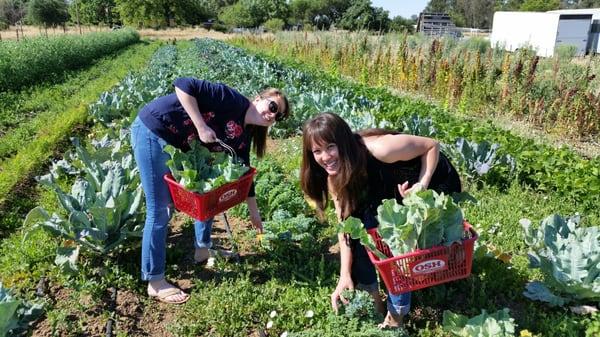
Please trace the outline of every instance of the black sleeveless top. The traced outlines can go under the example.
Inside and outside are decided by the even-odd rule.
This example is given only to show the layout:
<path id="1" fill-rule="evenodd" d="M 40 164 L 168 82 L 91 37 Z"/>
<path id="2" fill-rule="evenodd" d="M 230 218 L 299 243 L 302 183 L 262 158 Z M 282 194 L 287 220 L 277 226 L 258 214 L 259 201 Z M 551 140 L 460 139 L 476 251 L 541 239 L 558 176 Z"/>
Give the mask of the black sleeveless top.
<path id="1" fill-rule="evenodd" d="M 369 153 L 367 160 L 367 169 L 368 179 L 366 189 L 364 193 L 359 199 L 359 207 L 351 215 L 355 217 L 360 218 L 367 229 L 377 227 L 378 223 L 376 219 L 377 211 L 377 207 L 381 204 L 382 200 L 395 198 L 398 202 L 402 202 L 402 197 L 399 192 L 398 185 L 408 181 L 410 186 L 418 182 L 421 168 L 421 156 L 408 161 L 399 161 L 392 163 L 385 163 L 375 158 Z M 451 164 L 446 156 L 441 151 L 437 166 L 433 174 L 428 188 L 440 193 L 450 194 L 454 192 L 461 192 L 461 185 L 459 176 L 456 170 Z"/>

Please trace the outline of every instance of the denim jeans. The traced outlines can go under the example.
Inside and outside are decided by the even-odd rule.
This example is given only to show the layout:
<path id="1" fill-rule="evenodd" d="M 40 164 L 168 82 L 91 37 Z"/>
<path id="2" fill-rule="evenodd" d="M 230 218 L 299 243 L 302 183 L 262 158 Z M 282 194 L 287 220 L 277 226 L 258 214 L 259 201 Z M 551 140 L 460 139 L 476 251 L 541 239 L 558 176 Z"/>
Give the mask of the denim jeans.
<path id="1" fill-rule="evenodd" d="M 131 126 L 131 137 L 134 157 L 140 173 L 142 187 L 145 193 L 146 209 L 146 217 L 142 240 L 142 252 L 141 267 L 142 279 L 146 281 L 159 280 L 164 278 L 166 258 L 166 242 L 168 225 L 172 212 L 172 201 L 168 187 L 163 178 L 164 174 L 170 172 L 165 162 L 171 157 L 162 150 L 167 145 L 166 141 L 150 131 L 137 117 Z M 213 219 L 204 222 L 196 221 L 194 225 L 195 233 L 195 246 L 210 248 L 212 244 L 210 237 Z"/>
<path id="2" fill-rule="evenodd" d="M 411 304 L 411 292 L 401 293 L 402 294 L 394 295 L 388 292 L 387 310 L 391 313 L 395 315 L 403 315 L 403 316 L 407 315 L 410 310 Z"/>

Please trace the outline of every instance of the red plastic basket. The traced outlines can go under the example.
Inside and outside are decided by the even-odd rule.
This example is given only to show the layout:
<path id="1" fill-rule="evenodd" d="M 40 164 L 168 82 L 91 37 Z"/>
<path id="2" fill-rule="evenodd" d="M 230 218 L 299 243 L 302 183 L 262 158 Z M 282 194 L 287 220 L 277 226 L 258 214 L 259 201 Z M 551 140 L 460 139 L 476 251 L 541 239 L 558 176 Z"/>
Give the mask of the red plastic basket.
<path id="1" fill-rule="evenodd" d="M 390 249 L 382 240 L 375 228 L 367 230 L 375 241 L 377 249 L 386 255 L 387 259 L 380 259 L 368 249 L 367 250 L 370 259 L 378 270 L 389 292 L 396 295 L 467 277 L 471 272 L 474 243 L 479 237 L 470 224 L 465 221 L 464 225 L 467 236 L 459 243 L 455 243 L 450 246 L 438 246 L 392 257 Z"/>
<path id="2" fill-rule="evenodd" d="M 176 209 L 187 214 L 196 219 L 203 221 L 207 220 L 224 211 L 240 203 L 246 199 L 248 195 L 256 169 L 251 167 L 250 170 L 237 180 L 226 184 L 214 190 L 201 194 L 186 190 L 183 186 L 176 182 L 170 173 L 165 174 L 164 178 L 168 185 Z"/>

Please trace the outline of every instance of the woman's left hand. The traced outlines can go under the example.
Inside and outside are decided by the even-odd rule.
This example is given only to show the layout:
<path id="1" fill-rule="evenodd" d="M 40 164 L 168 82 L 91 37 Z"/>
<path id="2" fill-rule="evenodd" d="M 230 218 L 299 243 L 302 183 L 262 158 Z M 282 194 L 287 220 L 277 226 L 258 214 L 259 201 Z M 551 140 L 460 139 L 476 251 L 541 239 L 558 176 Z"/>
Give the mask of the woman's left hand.
<path id="1" fill-rule="evenodd" d="M 409 182 L 407 181 L 403 182 L 405 183 L 399 184 L 398 185 L 398 189 L 400 194 L 403 198 L 407 196 L 410 191 L 411 191 L 412 187 L 409 187 Z"/>

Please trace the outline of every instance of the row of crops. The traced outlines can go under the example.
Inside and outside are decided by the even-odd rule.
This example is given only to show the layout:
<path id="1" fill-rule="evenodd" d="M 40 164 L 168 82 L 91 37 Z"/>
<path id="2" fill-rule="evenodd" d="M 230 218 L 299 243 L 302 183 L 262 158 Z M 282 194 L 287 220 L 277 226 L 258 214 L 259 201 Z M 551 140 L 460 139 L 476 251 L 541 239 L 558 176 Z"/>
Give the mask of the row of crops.
<path id="1" fill-rule="evenodd" d="M 576 336 L 599 333 L 598 316 L 575 316 L 564 305 L 595 304 L 600 298 L 600 283 L 597 267 L 600 252 L 597 228 L 578 225 L 579 218 L 548 217 L 539 227 L 537 223 L 555 211 L 567 215 L 580 211 L 583 225 L 598 224 L 597 194 L 600 184 L 596 161 L 583 159 L 565 150 L 553 150 L 516 137 L 493 126 L 453 118 L 444 109 L 392 95 L 385 91 L 357 85 L 297 66 L 291 67 L 216 41 L 200 40 L 159 49 L 145 71 L 130 75 L 88 108 L 97 124 L 91 137 L 84 141 L 73 139 L 74 148 L 52 164 L 50 172 L 39 180 L 50 189 L 28 215 L 23 229 L 4 239 L 0 247 L 0 278 L 11 290 L 0 301 L 15 329 L 25 329 L 44 301 L 28 302 L 35 297 L 31 291 L 41 276 L 45 282 L 72 289 L 71 302 L 91 295 L 93 304 L 45 303 L 46 319 L 63 334 L 96 333 L 79 326 L 59 322 L 61 317 L 80 316 L 80 321 L 100 316 L 113 329 L 125 331 L 136 322 L 118 320 L 112 295 L 106 300 L 106 288 L 114 289 L 111 294 L 133 291 L 143 298 L 138 280 L 139 245 L 139 231 L 143 221 L 141 193 L 126 128 L 141 105 L 170 91 L 173 78 L 183 75 L 224 82 L 251 97 L 267 86 L 281 87 L 293 104 L 293 117 L 275 126 L 270 133 L 279 139 L 273 152 L 257 165 L 256 187 L 258 203 L 265 220 L 266 238 L 257 245 L 250 230 L 236 233 L 246 255 L 242 264 L 218 263 L 211 278 L 196 279 L 191 300 L 179 310 L 167 329 L 173 335 L 190 336 L 205 335 L 230 336 L 261 334 L 272 336 L 391 336 L 399 333 L 375 329 L 377 318 L 365 299 L 359 296 L 342 316 L 332 314 L 327 298 L 336 283 L 338 264 L 329 250 L 335 236 L 334 224 L 320 226 L 298 188 L 299 144 L 297 136 L 303 121 L 322 110 L 339 113 L 354 129 L 383 126 L 444 140 L 444 149 L 458 166 L 469 191 L 479 203 L 463 204 L 465 215 L 477 226 L 481 236 L 475 259 L 473 275 L 468 279 L 414 293 L 413 310 L 406 327 L 412 335 L 441 336 L 449 334 L 510 336 L 515 334 Z M 169 277 L 183 277 L 181 255 L 190 254 L 171 246 L 167 263 L 180 267 L 168 270 Z M 528 269 L 526 252 L 531 251 L 543 273 Z M 230 212 L 238 218 L 246 217 L 244 206 Z M 533 219 L 533 227 L 524 219 L 525 231 L 517 221 L 524 216 Z M 19 302 L 14 293 L 28 301 Z M 48 234 L 33 229 L 43 227 Z M 565 187 L 565 179 L 574 185 Z"/>
<path id="2" fill-rule="evenodd" d="M 535 51 L 522 48 L 516 53 L 505 52 L 500 48 L 493 48 L 487 40 L 476 38 L 458 40 L 450 38 L 434 39 L 420 35 L 390 34 L 374 36 L 364 33 L 339 34 L 330 32 L 305 33 L 295 32 L 281 32 L 275 35 L 243 37 L 235 43 L 261 52 L 267 51 L 272 55 L 282 55 L 309 63 L 335 74 L 353 77 L 362 83 L 372 86 L 385 86 L 432 97 L 441 105 L 454 108 L 464 114 L 524 120 L 553 133 L 584 139 L 595 139 L 600 129 L 600 120 L 596 112 L 600 109 L 600 80 L 597 75 L 600 64 L 598 57 L 579 60 L 558 53 L 551 60 L 537 57 Z"/>

